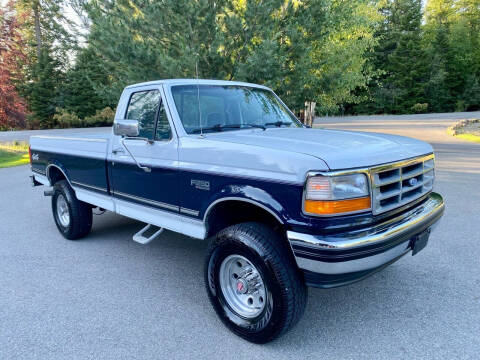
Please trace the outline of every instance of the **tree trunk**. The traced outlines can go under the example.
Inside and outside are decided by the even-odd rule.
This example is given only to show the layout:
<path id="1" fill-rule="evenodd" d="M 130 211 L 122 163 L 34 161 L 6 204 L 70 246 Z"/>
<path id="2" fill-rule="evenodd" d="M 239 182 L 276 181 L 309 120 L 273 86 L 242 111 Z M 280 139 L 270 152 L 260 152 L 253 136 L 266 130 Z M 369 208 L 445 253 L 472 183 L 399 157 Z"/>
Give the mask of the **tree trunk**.
<path id="1" fill-rule="evenodd" d="M 34 20 L 35 28 L 35 32 L 37 51 L 37 57 L 40 58 L 41 51 L 42 47 L 42 37 L 40 24 L 39 11 L 39 1 L 35 1 L 33 4 Z"/>
<path id="2" fill-rule="evenodd" d="M 313 121 L 315 116 L 315 112 L 316 102 L 307 102 L 309 101 L 305 102 L 304 122 L 304 124 L 305 124 L 311 127 L 313 125 Z"/>

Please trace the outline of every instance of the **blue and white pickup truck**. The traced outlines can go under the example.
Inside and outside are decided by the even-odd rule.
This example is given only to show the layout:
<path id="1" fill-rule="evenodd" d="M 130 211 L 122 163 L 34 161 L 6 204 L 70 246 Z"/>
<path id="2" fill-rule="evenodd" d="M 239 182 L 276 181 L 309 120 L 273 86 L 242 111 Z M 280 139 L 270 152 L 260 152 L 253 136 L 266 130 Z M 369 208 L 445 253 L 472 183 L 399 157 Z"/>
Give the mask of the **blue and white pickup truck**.
<path id="1" fill-rule="evenodd" d="M 52 196 L 53 217 L 59 230 L 65 238 L 74 240 L 85 236 L 92 230 L 92 209 L 99 207 L 149 224 L 134 236 L 134 240 L 146 244 L 165 229 L 210 242 L 205 261 L 205 284 L 211 303 L 224 323 L 237 334 L 250 341 L 264 343 L 282 334 L 298 321 L 306 306 L 307 286 L 326 288 L 350 284 L 384 268 L 410 252 L 414 255 L 426 246 L 432 227 L 444 213 L 444 202 L 439 194 L 432 192 L 435 171 L 433 148 L 425 142 L 393 135 L 306 128 L 271 90 L 263 86 L 248 83 L 206 80 L 165 80 L 126 86 L 119 101 L 112 131 L 103 135 L 69 136 L 32 136 L 30 150 L 33 184 L 51 187 L 44 194 Z"/>

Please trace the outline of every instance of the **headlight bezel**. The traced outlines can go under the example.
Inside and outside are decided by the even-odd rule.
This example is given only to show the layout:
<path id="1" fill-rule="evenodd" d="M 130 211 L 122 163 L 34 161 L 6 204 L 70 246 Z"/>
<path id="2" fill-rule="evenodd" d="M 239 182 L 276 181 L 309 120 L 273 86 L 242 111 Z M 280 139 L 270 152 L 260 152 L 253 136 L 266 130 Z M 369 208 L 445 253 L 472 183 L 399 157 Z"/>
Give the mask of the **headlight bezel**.
<path id="1" fill-rule="evenodd" d="M 372 212 L 372 200 L 371 179 L 369 169 L 350 169 L 352 170 L 338 171 L 312 171 L 308 172 L 305 179 L 302 197 L 302 213 L 308 216 L 321 217 L 331 217 L 357 214 L 359 213 Z M 350 197 L 346 197 L 335 199 L 313 200 L 307 199 L 307 194 L 308 190 L 307 188 L 309 179 L 315 177 L 324 177 L 330 180 L 336 177 L 341 177 L 344 176 L 364 176 L 366 181 L 367 191 L 365 195 Z M 331 213 L 332 214 L 324 214 L 314 213 L 306 211 L 306 201 L 315 201 L 327 203 L 330 202 L 347 202 L 351 200 L 360 200 L 365 199 L 364 203 L 368 199 L 369 208 L 363 208 L 359 210 L 348 211 Z"/>

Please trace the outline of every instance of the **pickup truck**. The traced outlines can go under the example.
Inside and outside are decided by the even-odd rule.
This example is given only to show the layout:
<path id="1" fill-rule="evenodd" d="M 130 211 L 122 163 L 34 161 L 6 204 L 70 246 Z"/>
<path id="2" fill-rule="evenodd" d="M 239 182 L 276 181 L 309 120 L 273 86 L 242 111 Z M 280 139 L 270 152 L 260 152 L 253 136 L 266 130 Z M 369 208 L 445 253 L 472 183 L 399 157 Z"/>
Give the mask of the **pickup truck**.
<path id="1" fill-rule="evenodd" d="M 432 147 L 425 142 L 395 135 L 308 128 L 301 123 L 273 91 L 266 87 L 249 83 L 209 80 L 174 79 L 135 84 L 125 88 L 118 103 L 112 131 L 104 134 L 79 136 L 34 136 L 30 138 L 31 177 L 33 185 L 47 185 L 46 195 L 50 195 L 54 221 L 63 237 L 72 240 L 82 238 L 91 231 L 93 209 L 112 211 L 148 224 L 132 237 L 142 245 L 153 240 L 165 229 L 184 234 L 192 238 L 209 241 L 204 270 L 205 285 L 210 301 L 221 320 L 236 334 L 252 342 L 265 343 L 284 333 L 299 320 L 306 306 L 307 287 L 331 288 L 356 282 L 386 267 L 407 254 L 415 255 L 426 246 L 433 226 L 444 213 L 443 197 L 433 191 L 435 159 Z"/>

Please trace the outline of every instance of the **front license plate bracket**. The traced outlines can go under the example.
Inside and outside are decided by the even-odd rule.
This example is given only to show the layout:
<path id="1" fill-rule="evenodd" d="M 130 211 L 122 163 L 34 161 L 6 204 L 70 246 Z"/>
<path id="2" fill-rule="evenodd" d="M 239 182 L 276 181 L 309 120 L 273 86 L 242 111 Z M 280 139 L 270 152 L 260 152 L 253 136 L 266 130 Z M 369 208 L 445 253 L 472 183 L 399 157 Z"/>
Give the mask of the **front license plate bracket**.
<path id="1" fill-rule="evenodd" d="M 416 255 L 419 252 L 425 248 L 428 242 L 429 237 L 431 230 L 430 228 L 412 238 L 411 240 L 412 256 Z"/>

